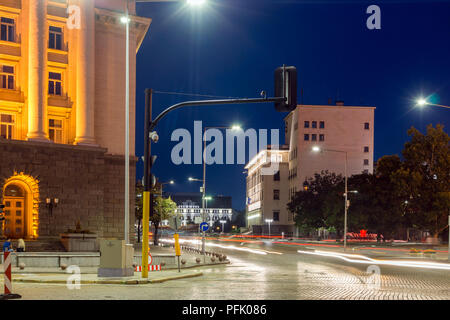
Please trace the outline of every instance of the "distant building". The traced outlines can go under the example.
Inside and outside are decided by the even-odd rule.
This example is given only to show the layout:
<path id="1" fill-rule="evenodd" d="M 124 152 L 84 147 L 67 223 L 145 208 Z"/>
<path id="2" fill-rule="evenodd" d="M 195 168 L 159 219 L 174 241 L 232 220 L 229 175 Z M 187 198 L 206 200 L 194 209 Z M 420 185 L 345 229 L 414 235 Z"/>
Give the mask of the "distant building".
<path id="1" fill-rule="evenodd" d="M 177 204 L 177 213 L 182 214 L 182 224 L 185 225 L 193 223 L 198 224 L 202 222 L 203 213 L 202 206 L 202 193 L 176 193 L 170 195 L 171 199 Z M 211 200 L 206 200 L 205 213 L 206 220 L 212 227 L 215 222 L 222 220 L 226 220 L 230 222 L 233 216 L 232 199 L 230 196 L 219 196 L 211 196 Z"/>
<path id="2" fill-rule="evenodd" d="M 337 106 L 305 105 L 300 105 L 285 118 L 285 140 L 286 150 L 275 151 L 263 151 L 250 161 L 246 168 L 248 172 L 247 183 L 247 213 L 248 225 L 257 233 L 267 229 L 266 219 L 272 219 L 271 229 L 272 233 L 284 231 L 288 233 L 295 232 L 294 227 L 293 215 L 285 208 L 295 193 L 303 189 L 303 185 L 305 181 L 324 170 L 344 175 L 345 169 L 345 151 L 348 155 L 348 176 L 364 173 L 373 173 L 374 167 L 374 107 L 367 107 L 345 106 L 341 101 Z M 280 160 L 280 176 L 278 181 L 273 177 L 261 175 L 260 171 L 263 166 L 268 166 L 272 161 L 270 154 L 279 154 Z M 312 152 L 313 147 L 319 147 L 322 152 Z"/>

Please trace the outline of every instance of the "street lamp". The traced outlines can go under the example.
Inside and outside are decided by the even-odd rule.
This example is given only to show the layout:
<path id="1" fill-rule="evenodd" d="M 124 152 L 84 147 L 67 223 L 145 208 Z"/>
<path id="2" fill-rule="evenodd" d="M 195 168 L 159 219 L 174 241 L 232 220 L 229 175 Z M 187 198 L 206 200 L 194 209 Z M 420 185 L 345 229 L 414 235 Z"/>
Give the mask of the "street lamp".
<path id="1" fill-rule="evenodd" d="M 120 19 L 122 23 L 126 25 L 126 38 L 125 77 L 125 155 L 125 193 L 124 214 L 125 218 L 124 225 L 125 230 L 124 233 L 124 240 L 128 245 L 130 242 L 129 232 L 130 208 L 130 134 L 130 23 L 131 21 L 129 11 L 129 6 L 130 0 L 126 0 L 125 7 L 125 16 Z M 187 3 L 192 6 L 198 6 L 205 3 L 207 0 L 188 0 Z M 173 0 L 134 0 L 139 3 L 162 2 L 167 2 Z M 148 278 L 148 270 L 146 270 L 146 264 L 143 264 L 142 273 L 143 277 Z M 148 253 L 148 244 L 143 245 L 143 257 L 146 257 Z"/>
<path id="2" fill-rule="evenodd" d="M 437 104 L 432 103 L 428 102 L 425 98 L 420 98 L 416 101 L 416 105 L 423 108 L 423 107 L 428 106 L 434 106 L 446 108 L 450 109 L 450 106 L 448 106 Z"/>
<path id="3" fill-rule="evenodd" d="M 271 235 L 270 228 L 271 224 L 273 221 L 273 219 L 266 219 L 265 222 L 268 223 L 269 227 L 269 238 Z"/>
<path id="4" fill-rule="evenodd" d="M 348 176 L 347 172 L 348 162 L 348 153 L 347 151 L 337 150 L 326 149 L 322 149 L 318 146 L 314 146 L 312 149 L 313 152 L 322 152 L 326 151 L 330 152 L 345 153 L 345 202 L 345 206 L 344 227 L 344 251 L 346 251 L 347 243 L 347 226 L 348 206 L 349 208 L 348 199 Z"/>

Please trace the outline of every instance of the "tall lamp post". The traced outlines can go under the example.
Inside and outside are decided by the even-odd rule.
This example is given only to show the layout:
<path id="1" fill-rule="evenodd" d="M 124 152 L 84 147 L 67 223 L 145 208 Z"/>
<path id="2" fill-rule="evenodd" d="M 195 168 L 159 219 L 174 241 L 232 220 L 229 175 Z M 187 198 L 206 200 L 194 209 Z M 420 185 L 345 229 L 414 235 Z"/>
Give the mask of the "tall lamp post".
<path id="1" fill-rule="evenodd" d="M 224 126 L 204 127 L 203 130 L 203 178 L 202 180 L 191 178 L 189 178 L 189 181 L 200 181 L 203 183 L 202 190 L 203 195 L 202 202 L 202 213 L 203 211 L 202 218 L 203 222 L 205 222 L 205 208 L 206 208 L 205 204 L 207 200 L 205 196 L 206 192 L 206 142 L 205 135 L 207 130 L 212 129 L 222 129 L 241 130 L 241 127 L 237 125 L 233 125 L 235 126 Z M 205 234 L 203 231 L 202 242 L 202 255 L 205 255 Z"/>
<path id="2" fill-rule="evenodd" d="M 347 172 L 348 162 L 348 153 L 349 152 L 340 150 L 322 149 L 318 146 L 314 146 L 312 149 L 313 152 L 325 152 L 323 151 L 331 152 L 344 153 L 345 155 L 345 195 L 344 193 L 345 199 L 345 205 L 344 226 L 344 251 L 346 251 L 347 245 L 347 226 L 348 206 L 349 208 L 348 199 L 348 176 Z"/>
<path id="3" fill-rule="evenodd" d="M 125 78 L 126 85 L 125 94 L 125 172 L 125 183 L 124 226 L 124 239 L 128 245 L 130 241 L 129 231 L 130 209 L 130 122 L 129 124 L 130 118 L 129 116 L 130 112 L 130 20 L 129 7 L 130 1 L 134 1 L 138 3 L 167 2 L 179 2 L 183 0 L 126 0 L 125 7 L 125 16 L 120 19 L 122 23 L 126 24 L 126 52 L 125 65 L 126 63 Z M 149 192 L 144 192 L 144 217 L 148 217 L 150 205 Z M 198 7 L 206 2 L 206 0 L 186 0 L 187 4 L 193 7 Z M 142 275 L 146 279 L 148 276 L 147 263 L 144 258 L 143 258 Z M 148 252 L 148 243 L 143 245 L 143 257 L 145 257 Z M 146 235 L 143 240 L 148 241 L 148 235 Z M 148 224 L 148 222 L 143 221 Z"/>

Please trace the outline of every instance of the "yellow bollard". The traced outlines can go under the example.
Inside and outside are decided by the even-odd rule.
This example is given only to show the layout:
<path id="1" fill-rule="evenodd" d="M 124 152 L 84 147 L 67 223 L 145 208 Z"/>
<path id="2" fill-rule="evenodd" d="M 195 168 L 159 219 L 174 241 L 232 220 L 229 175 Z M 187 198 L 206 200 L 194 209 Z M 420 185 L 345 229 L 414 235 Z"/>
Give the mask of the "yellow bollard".
<path id="1" fill-rule="evenodd" d="M 175 251 L 176 255 L 178 258 L 178 267 L 180 273 L 180 262 L 181 250 L 179 240 L 179 234 L 175 233 L 177 234 L 174 234 L 175 246 Z"/>
<path id="2" fill-rule="evenodd" d="M 143 220 L 142 253 L 142 278 L 148 278 L 148 265 L 149 243 L 149 222 L 150 196 L 150 192 L 144 192 L 143 195 Z"/>

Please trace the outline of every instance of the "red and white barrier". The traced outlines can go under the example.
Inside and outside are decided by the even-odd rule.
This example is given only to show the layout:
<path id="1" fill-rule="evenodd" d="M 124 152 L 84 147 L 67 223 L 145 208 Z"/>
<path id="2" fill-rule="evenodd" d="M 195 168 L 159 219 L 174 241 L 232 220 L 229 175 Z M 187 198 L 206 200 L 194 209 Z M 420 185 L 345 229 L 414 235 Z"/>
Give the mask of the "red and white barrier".
<path id="1" fill-rule="evenodd" d="M 4 252 L 3 255 L 4 260 L 3 264 L 4 272 L 4 295 L 0 295 L 0 300 L 7 299 L 16 299 L 21 298 L 21 296 L 16 294 L 12 294 L 12 286 L 11 265 L 11 253 L 9 252 Z"/>
<path id="2" fill-rule="evenodd" d="M 161 265 L 149 265 L 148 267 L 148 271 L 161 271 Z M 135 269 L 136 272 L 141 272 L 142 270 L 142 266 L 136 266 Z"/>

